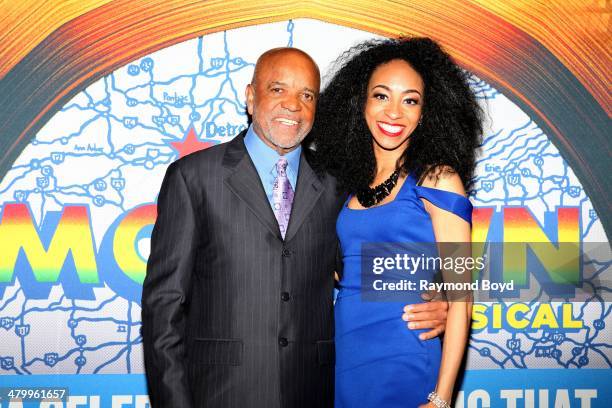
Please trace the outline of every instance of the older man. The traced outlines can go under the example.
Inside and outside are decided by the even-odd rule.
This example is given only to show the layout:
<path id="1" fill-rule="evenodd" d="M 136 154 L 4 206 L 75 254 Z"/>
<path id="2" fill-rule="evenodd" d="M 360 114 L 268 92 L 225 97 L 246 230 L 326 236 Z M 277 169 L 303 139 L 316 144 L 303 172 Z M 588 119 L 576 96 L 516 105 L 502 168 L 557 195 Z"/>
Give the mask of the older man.
<path id="1" fill-rule="evenodd" d="M 230 142 L 188 156 L 174 163 L 168 168 L 158 199 L 158 217 L 152 236 L 152 245 L 142 299 L 145 360 L 149 392 L 153 407 L 324 407 L 333 405 L 334 353 L 334 333 L 332 297 L 336 259 L 335 221 L 344 198 L 337 194 L 335 180 L 329 176 L 317 176 L 306 160 L 300 144 L 312 127 L 320 82 L 319 69 L 305 52 L 290 48 L 278 48 L 264 53 L 257 62 L 252 82 L 246 89 L 247 108 L 252 118 L 252 126 Z M 445 312 L 440 309 L 420 313 L 431 328 Z"/>

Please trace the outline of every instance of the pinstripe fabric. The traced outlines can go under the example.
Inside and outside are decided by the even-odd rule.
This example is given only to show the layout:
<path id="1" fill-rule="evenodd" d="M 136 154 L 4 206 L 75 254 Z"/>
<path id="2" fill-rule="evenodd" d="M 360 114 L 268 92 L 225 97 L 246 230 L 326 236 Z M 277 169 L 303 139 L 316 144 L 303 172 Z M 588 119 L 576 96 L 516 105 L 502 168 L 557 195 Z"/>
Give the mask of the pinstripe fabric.
<path id="1" fill-rule="evenodd" d="M 291 217 L 284 242 L 281 238 L 279 228 L 256 171 L 246 151 L 242 134 L 230 142 L 195 153 L 177 161 L 168 168 L 158 199 L 158 218 L 153 231 L 146 279 L 143 286 L 143 336 L 148 387 L 153 407 L 325 407 L 333 405 L 334 345 L 332 300 L 333 280 L 332 272 L 336 265 L 336 246 L 335 221 L 343 200 L 336 193 L 335 181 L 330 177 L 318 178 L 302 156 Z"/>

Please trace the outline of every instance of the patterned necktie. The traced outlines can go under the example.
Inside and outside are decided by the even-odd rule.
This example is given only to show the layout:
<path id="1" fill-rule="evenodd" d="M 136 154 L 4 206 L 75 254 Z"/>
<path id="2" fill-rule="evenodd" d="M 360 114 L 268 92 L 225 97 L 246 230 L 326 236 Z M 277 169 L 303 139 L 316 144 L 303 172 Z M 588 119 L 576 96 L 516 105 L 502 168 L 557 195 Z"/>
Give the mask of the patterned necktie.
<path id="1" fill-rule="evenodd" d="M 283 239 L 284 239 L 289 221 L 294 195 L 294 191 L 288 178 L 286 173 L 288 162 L 286 158 L 280 157 L 276 165 L 277 172 L 273 187 L 273 208 Z"/>

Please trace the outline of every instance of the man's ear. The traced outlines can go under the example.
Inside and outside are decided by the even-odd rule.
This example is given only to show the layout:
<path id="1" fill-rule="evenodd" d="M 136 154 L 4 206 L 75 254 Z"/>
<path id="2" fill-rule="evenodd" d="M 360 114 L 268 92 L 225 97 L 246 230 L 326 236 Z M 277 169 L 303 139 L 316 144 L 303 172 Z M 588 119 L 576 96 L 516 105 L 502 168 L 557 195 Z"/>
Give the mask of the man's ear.
<path id="1" fill-rule="evenodd" d="M 253 115 L 254 95 L 254 89 L 252 84 L 248 84 L 245 91 L 247 110 L 247 111 L 251 116 Z"/>

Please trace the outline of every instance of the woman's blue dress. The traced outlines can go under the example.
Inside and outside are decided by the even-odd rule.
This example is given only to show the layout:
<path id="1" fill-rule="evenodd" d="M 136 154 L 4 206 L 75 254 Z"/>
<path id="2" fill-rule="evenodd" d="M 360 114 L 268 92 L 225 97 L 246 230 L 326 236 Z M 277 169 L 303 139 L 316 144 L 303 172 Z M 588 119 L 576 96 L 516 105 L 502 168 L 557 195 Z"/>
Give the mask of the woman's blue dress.
<path id="1" fill-rule="evenodd" d="M 361 253 L 362 243 L 377 242 L 415 243 L 436 242 L 430 217 L 421 198 L 442 209 L 452 212 L 471 223 L 472 206 L 468 199 L 458 194 L 417 185 L 415 179 L 409 174 L 393 202 L 361 210 L 354 210 L 344 206 L 337 219 L 337 230 L 343 254 L 344 268 L 335 307 L 336 378 L 335 383 L 335 407 L 340 408 L 390 408 L 395 407 L 412 408 L 427 402 L 427 394 L 435 389 L 441 357 L 441 346 L 439 338 L 422 341 L 417 336 L 427 330 L 410 330 L 401 318 L 405 304 L 422 302 L 418 292 L 413 293 L 413 298 L 400 302 L 378 301 L 363 301 L 361 295 Z"/>

